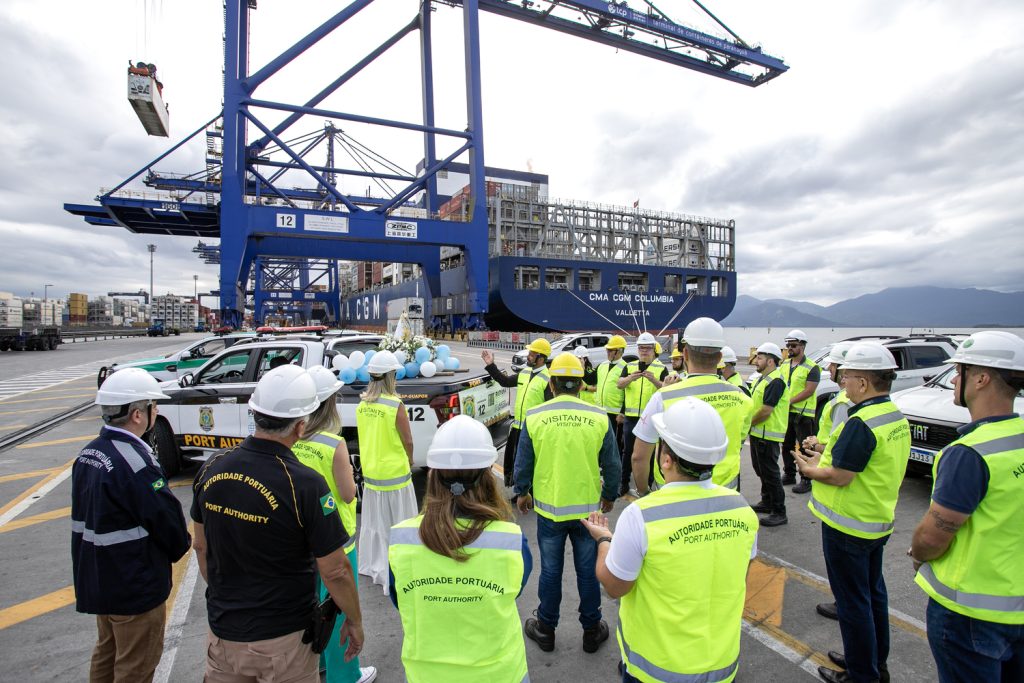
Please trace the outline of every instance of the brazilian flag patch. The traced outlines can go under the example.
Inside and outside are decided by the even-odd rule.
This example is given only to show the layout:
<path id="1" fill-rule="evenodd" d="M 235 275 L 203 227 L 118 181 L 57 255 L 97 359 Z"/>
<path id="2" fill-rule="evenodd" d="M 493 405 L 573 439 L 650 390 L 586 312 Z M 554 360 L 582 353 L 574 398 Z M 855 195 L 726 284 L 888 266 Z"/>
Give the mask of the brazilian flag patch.
<path id="1" fill-rule="evenodd" d="M 167 484 L 165 479 L 161 478 L 151 483 L 151 486 L 154 491 L 158 491 L 164 488 Z"/>
<path id="2" fill-rule="evenodd" d="M 321 503 L 324 516 L 327 516 L 336 511 L 336 502 L 331 493 L 328 494 L 320 498 L 320 503 Z"/>

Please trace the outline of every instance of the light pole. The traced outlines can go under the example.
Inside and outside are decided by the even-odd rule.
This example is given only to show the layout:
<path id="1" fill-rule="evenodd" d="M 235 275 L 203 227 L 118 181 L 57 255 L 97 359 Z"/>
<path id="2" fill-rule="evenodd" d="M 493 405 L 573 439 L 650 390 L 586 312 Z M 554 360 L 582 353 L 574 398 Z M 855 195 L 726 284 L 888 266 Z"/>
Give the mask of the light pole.
<path id="1" fill-rule="evenodd" d="M 153 255 L 156 249 L 156 245 L 152 244 L 147 245 L 147 249 L 150 254 L 150 305 L 152 306 L 154 303 L 153 268 L 154 259 Z"/>
<path id="2" fill-rule="evenodd" d="M 48 300 L 47 293 L 49 287 L 54 286 L 53 284 L 44 284 L 44 303 Z"/>
<path id="3" fill-rule="evenodd" d="M 198 304 L 197 285 L 198 287 L 198 275 L 194 273 L 193 277 L 194 281 L 194 298 Z"/>

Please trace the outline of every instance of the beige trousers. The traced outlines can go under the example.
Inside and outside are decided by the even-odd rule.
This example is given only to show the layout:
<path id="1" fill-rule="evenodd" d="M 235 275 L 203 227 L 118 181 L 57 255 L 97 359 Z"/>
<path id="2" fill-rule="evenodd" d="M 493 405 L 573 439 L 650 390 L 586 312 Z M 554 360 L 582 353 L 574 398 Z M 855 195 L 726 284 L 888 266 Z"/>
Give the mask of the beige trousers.
<path id="1" fill-rule="evenodd" d="M 93 652 L 90 669 L 90 683 L 150 683 L 163 652 L 166 611 L 165 602 L 155 608 L 139 615 L 96 615 L 98 640 Z"/>
<path id="2" fill-rule="evenodd" d="M 298 631 L 278 638 L 249 642 L 227 641 L 208 631 L 207 665 L 204 681 L 208 683 L 319 683 L 319 656 L 313 653 L 310 645 L 301 642 L 302 632 Z"/>

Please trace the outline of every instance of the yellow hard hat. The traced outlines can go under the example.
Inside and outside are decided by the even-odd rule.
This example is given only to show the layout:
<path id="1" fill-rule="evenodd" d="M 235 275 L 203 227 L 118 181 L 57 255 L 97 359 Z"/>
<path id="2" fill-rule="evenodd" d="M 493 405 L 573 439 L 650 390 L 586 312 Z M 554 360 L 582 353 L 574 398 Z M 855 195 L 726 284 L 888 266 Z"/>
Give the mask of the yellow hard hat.
<path id="1" fill-rule="evenodd" d="M 684 354 L 680 351 L 678 347 L 677 347 L 675 348 L 674 348 L 671 354 L 671 358 L 673 359 L 678 358 L 682 358 Z"/>
<path id="2" fill-rule="evenodd" d="M 539 338 L 532 341 L 526 348 L 526 350 L 548 357 L 551 355 L 551 345 L 545 338 Z"/>
<path id="3" fill-rule="evenodd" d="M 655 345 L 655 354 L 660 356 L 662 354 L 663 350 L 662 346 L 661 346 L 660 342 L 656 342 Z"/>
<path id="4" fill-rule="evenodd" d="M 626 342 L 624 338 L 620 335 L 613 335 L 606 344 L 605 347 L 607 349 L 626 349 Z"/>
<path id="5" fill-rule="evenodd" d="M 574 354 L 567 352 L 562 352 L 552 361 L 549 372 L 550 376 L 563 377 L 583 377 L 584 373 L 583 367 L 580 361 Z"/>
<path id="6" fill-rule="evenodd" d="M 724 361 L 720 361 L 717 366 L 718 369 L 724 369 L 725 367 L 725 363 Z"/>

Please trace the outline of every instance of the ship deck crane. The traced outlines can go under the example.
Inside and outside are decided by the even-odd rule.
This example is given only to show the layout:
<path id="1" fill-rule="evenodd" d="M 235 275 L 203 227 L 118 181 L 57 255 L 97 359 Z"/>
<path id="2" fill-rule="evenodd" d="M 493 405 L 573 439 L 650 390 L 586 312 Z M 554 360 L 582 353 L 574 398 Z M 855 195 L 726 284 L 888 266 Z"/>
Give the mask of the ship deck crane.
<path id="1" fill-rule="evenodd" d="M 254 72 L 249 71 L 249 13 L 256 9 L 254 0 L 225 0 L 224 107 L 211 120 L 111 190 L 98 195 L 96 205 L 67 203 L 64 209 L 97 226 L 119 226 L 141 234 L 166 234 L 220 239 L 220 290 L 223 322 L 237 327 L 242 321 L 248 285 L 260 259 L 304 260 L 306 270 L 315 259 L 419 263 L 432 294 L 439 294 L 441 246 L 461 247 L 467 263 L 470 311 L 487 311 L 488 235 L 484 172 L 479 16 L 481 10 L 521 20 L 749 86 L 757 86 L 787 71 L 786 64 L 741 41 L 718 38 L 672 22 L 649 1 L 646 13 L 630 8 L 625 2 L 586 0 L 424 0 L 413 19 L 301 104 L 260 99 L 256 91 L 285 66 L 377 0 L 355 0 Z M 423 171 L 415 175 L 389 169 L 310 164 L 302 148 L 281 137 L 305 116 L 419 133 L 422 143 Z M 410 33 L 418 33 L 422 115 L 419 123 L 330 110 L 319 105 Z M 443 128 L 435 122 L 432 26 L 434 4 L 461 6 L 465 62 L 466 126 Z M 438 215 L 437 174 L 452 161 L 468 156 L 471 211 L 467 222 L 441 221 Z M 176 176 L 155 172 L 155 165 L 205 130 L 207 141 L 206 173 Z M 382 199 L 342 192 L 339 181 L 345 177 L 387 181 L 393 189 Z M 279 180 L 282 171 L 304 172 L 313 182 L 312 189 L 285 188 Z M 147 183 L 165 193 L 155 198 L 122 191 L 128 184 L 145 174 Z M 399 216 L 397 212 L 412 202 L 423 208 L 423 216 Z M 338 294 L 336 277 L 326 302 L 337 314 Z M 439 139 L 454 152 L 438 155 Z"/>

